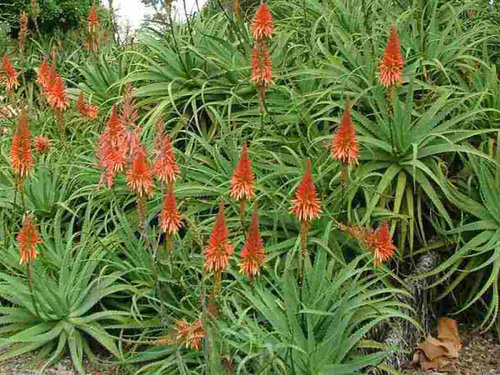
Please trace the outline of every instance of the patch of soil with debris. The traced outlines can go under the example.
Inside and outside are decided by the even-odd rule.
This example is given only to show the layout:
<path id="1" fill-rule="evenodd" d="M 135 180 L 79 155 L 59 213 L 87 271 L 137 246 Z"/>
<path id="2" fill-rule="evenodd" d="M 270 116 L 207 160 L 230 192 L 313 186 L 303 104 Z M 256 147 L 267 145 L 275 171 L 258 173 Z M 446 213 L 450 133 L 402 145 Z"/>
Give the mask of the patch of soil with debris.
<path id="1" fill-rule="evenodd" d="M 28 354 L 23 355 L 4 361 L 0 361 L 0 375 L 40 375 L 45 362 L 46 361 L 39 360 L 36 351 Z M 50 375 L 77 375 L 78 373 L 73 367 L 71 360 L 67 358 L 61 360 L 53 366 L 46 370 L 43 374 Z M 84 361 L 84 364 L 86 375 L 114 375 L 118 374 L 116 367 L 111 367 L 105 368 L 92 364 L 88 361 Z M 0 348 L 0 353 L 5 351 L 7 348 Z"/>
<path id="2" fill-rule="evenodd" d="M 405 370 L 401 374 L 412 375 L 446 375 L 450 374 L 465 375 L 500 375 L 500 344 L 494 332 L 490 332 L 482 333 L 478 330 L 469 330 L 465 327 L 460 327 L 460 336 L 462 343 L 462 348 L 459 352 L 459 358 L 454 360 L 444 369 L 438 371 L 434 370 L 425 371 L 420 369 Z"/>

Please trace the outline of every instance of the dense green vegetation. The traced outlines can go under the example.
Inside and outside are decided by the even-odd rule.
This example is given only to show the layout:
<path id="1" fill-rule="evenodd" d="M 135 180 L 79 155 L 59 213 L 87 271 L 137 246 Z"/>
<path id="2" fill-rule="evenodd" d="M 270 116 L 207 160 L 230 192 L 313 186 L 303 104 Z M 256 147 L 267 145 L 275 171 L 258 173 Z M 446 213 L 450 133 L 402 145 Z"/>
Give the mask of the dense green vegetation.
<path id="1" fill-rule="evenodd" d="M 403 319 L 420 331 L 425 322 L 419 321 L 404 280 L 427 278 L 432 308 L 442 315 L 457 313 L 462 321 L 500 332 L 499 306 L 500 246 L 500 158 L 499 9 L 490 9 L 481 1 L 407 0 L 346 0 L 268 1 L 276 29 L 268 42 L 274 80 L 265 93 L 265 106 L 259 105 L 259 87 L 252 85 L 253 9 L 236 17 L 228 11 L 209 10 L 164 30 L 143 30 L 133 45 L 115 45 L 109 37 L 107 11 L 98 8 L 100 21 L 94 29 L 78 19 L 88 16 L 91 1 L 40 1 L 37 32 L 30 13 L 30 0 L 13 7 L 0 5 L 10 36 L 0 46 L 17 72 L 18 88 L 8 88 L 9 70 L 1 66 L 0 118 L 0 344 L 10 345 L 0 360 L 36 350 L 48 367 L 64 355 L 70 356 L 77 371 L 84 373 L 83 360 L 89 358 L 119 368 L 120 374 L 354 374 L 375 370 L 394 372 L 387 354 L 401 349 L 383 343 L 383 329 Z M 167 153 L 161 146 L 161 122 L 170 139 L 180 173 L 175 183 L 156 180 L 154 190 L 135 191 L 129 180 L 144 151 L 150 166 Z M 257 209 L 266 262 L 253 280 L 240 272 L 240 254 L 248 237 L 252 211 Z M 387 89 L 379 83 L 379 67 L 393 22 L 397 28 L 404 65 L 401 84 Z M 331 156 L 332 140 L 345 116 L 347 97 L 359 147 L 359 164 L 346 166 Z M 312 160 L 312 175 L 321 211 L 317 220 L 301 222 L 290 212 L 308 160 Z M 204 249 L 210 248 L 212 230 L 220 227 L 217 212 L 223 199 L 229 243 L 236 249 L 221 273 L 210 269 Z M 246 140 L 255 180 L 255 195 L 243 205 L 230 195 L 232 178 Z M 109 187 L 103 159 L 103 144 L 110 146 L 113 107 L 117 109 L 121 130 L 117 142 L 127 142 L 128 152 Z M 390 259 L 377 266 L 367 233 L 379 233 L 385 220 L 397 249 Z M 32 152 L 34 163 L 28 175 L 21 175 L 13 162 L 26 114 L 32 134 L 24 153 Z M 173 191 L 183 224 L 175 235 L 163 233 L 161 212 L 169 191 Z M 40 239 L 36 258 L 22 263 L 23 230 L 33 219 Z M 429 274 L 413 273 L 421 256 L 433 252 L 440 262 Z M 18 48 L 19 13 L 25 8 L 30 17 L 24 52 Z M 42 153 L 33 138 L 44 135 L 51 139 L 51 150 Z M 55 68 L 45 85 L 40 80 L 44 60 Z M 54 101 L 57 91 L 68 103 Z M 51 84 L 61 77 L 62 88 Z M 98 106 L 95 119 L 90 106 Z M 85 104 L 77 101 L 82 92 Z"/>

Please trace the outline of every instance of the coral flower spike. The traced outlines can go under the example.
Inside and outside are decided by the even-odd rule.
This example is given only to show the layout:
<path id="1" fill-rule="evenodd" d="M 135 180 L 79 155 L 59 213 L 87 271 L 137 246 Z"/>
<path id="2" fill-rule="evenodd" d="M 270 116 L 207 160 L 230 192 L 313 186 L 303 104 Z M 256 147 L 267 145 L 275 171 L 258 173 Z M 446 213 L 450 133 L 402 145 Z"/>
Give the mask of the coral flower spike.
<path id="1" fill-rule="evenodd" d="M 40 136 L 35 137 L 35 148 L 37 152 L 37 153 L 41 154 L 49 152 L 51 148 L 51 142 L 48 136 L 38 135 Z"/>
<path id="2" fill-rule="evenodd" d="M 320 203 L 317 197 L 315 188 L 311 172 L 311 161 L 307 159 L 306 165 L 306 169 L 301 182 L 295 194 L 296 199 L 292 200 L 293 206 L 291 207 L 291 211 L 297 218 L 300 221 L 308 222 L 318 218 L 320 211 L 319 207 Z"/>
<path id="3" fill-rule="evenodd" d="M 249 160 L 248 153 L 247 143 L 243 142 L 241 154 L 236 168 L 234 171 L 231 183 L 231 188 L 230 195 L 232 199 L 237 200 L 247 200 L 252 198 L 255 196 L 254 177 L 253 175 L 251 161 Z"/>
<path id="4" fill-rule="evenodd" d="M 38 83 L 44 91 L 48 89 L 48 87 L 51 74 L 51 67 L 49 66 L 47 58 L 44 58 L 44 59 L 38 70 Z"/>
<path id="5" fill-rule="evenodd" d="M 31 132 L 29 129 L 29 120 L 27 111 L 24 110 L 19 114 L 17 131 L 14 135 L 10 152 L 10 162 L 13 170 L 16 175 L 17 185 L 18 190 L 22 187 L 22 182 L 24 179 L 34 167 L 34 162 L 31 150 Z"/>
<path id="6" fill-rule="evenodd" d="M 180 172 L 176 162 L 174 151 L 168 134 L 163 135 L 163 122 L 160 121 L 158 125 L 157 148 L 157 153 L 158 155 L 153 167 L 154 172 L 158 179 L 168 184 L 171 184 L 178 179 Z"/>
<path id="7" fill-rule="evenodd" d="M 374 256 L 375 260 L 374 261 L 375 265 L 380 265 L 384 261 L 390 259 L 393 255 L 396 248 L 393 243 L 392 237 L 390 234 L 388 225 L 387 221 L 383 220 L 377 234 L 377 245 L 374 252 Z"/>
<path id="8" fill-rule="evenodd" d="M 356 137 L 354 125 L 350 115 L 349 102 L 347 98 L 345 106 L 345 111 L 343 116 L 337 133 L 333 139 L 331 151 L 332 157 L 345 165 L 358 164 L 358 144 Z"/>
<path id="9" fill-rule="evenodd" d="M 5 54 L 2 64 L 2 68 L 4 71 L 6 78 L 6 82 L 5 80 L 7 90 L 17 89 L 18 85 L 19 85 L 17 76 L 17 72 L 13 66 L 10 63 L 9 55 Z"/>
<path id="10" fill-rule="evenodd" d="M 89 32 L 92 32 L 96 27 L 99 23 L 98 13 L 97 12 L 97 8 L 95 2 L 93 2 L 91 8 L 89 12 L 88 19 L 88 24 Z"/>
<path id="11" fill-rule="evenodd" d="M 265 252 L 263 242 L 259 230 L 258 215 L 257 208 L 255 208 L 252 217 L 251 224 L 246 242 L 240 255 L 241 259 L 240 264 L 240 273 L 247 276 L 252 279 L 257 275 L 265 260 Z"/>
<path id="12" fill-rule="evenodd" d="M 67 95 L 65 83 L 60 75 L 56 73 L 53 82 L 49 82 L 48 95 L 48 101 L 51 106 L 54 110 L 63 111 L 67 109 L 70 104 Z"/>
<path id="13" fill-rule="evenodd" d="M 20 264 L 28 264 L 29 262 L 37 257 L 36 245 L 43 243 L 38 234 L 34 215 L 32 214 L 24 215 L 22 228 L 17 237 L 18 245 L 19 243 L 20 259 Z"/>
<path id="14" fill-rule="evenodd" d="M 261 2 L 261 3 L 255 14 L 254 19 L 252 23 L 252 30 L 253 36 L 255 40 L 261 40 L 267 37 L 271 37 L 274 32 L 273 20 L 268 6 L 266 2 Z"/>
<path id="15" fill-rule="evenodd" d="M 141 197 L 149 197 L 152 193 L 154 189 L 154 183 L 152 174 L 147 158 L 145 150 L 140 146 L 136 151 L 136 155 L 132 163 L 132 167 L 126 171 L 126 175 L 129 189 Z"/>
<path id="16" fill-rule="evenodd" d="M 386 46 L 383 56 L 379 64 L 379 71 L 380 73 L 379 80 L 381 84 L 386 87 L 390 87 L 398 84 L 402 84 L 402 73 L 404 62 L 401 54 L 399 42 L 396 25 L 393 22 L 389 39 Z"/>
<path id="17" fill-rule="evenodd" d="M 208 246 L 204 249 L 203 254 L 205 257 L 204 268 L 208 271 L 214 271 L 218 273 L 227 268 L 229 264 L 229 259 L 235 250 L 228 240 L 228 231 L 225 220 L 224 211 L 224 206 L 225 202 L 221 201 L 217 218 L 214 225 L 209 241 Z"/>
<path id="18" fill-rule="evenodd" d="M 175 197 L 174 192 L 172 187 L 170 187 L 163 201 L 163 205 L 162 210 L 160 214 L 160 229 L 164 232 L 169 236 L 177 234 L 181 226 L 181 216 L 178 210 Z"/>

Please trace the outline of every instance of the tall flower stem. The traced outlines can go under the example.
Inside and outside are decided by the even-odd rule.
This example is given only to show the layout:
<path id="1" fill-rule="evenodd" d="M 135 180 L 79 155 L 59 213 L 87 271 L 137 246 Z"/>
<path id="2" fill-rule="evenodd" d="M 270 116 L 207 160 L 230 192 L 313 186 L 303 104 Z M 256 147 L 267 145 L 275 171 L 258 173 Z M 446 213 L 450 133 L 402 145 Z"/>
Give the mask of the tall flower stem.
<path id="1" fill-rule="evenodd" d="M 28 284 L 30 292 L 30 295 L 37 317 L 41 317 L 38 308 L 35 298 L 35 294 L 33 286 L 33 276 L 31 264 L 31 260 L 27 262 L 28 283 Z"/>
<path id="2" fill-rule="evenodd" d="M 303 261 L 305 260 L 307 253 L 307 237 L 309 226 L 310 226 L 309 221 L 300 221 L 300 227 L 301 247 L 301 251 L 302 257 L 301 257 Z"/>
<path id="3" fill-rule="evenodd" d="M 246 230 L 244 218 L 245 215 L 246 199 L 245 200 L 244 198 L 239 201 L 239 218 L 243 234 L 246 238 Z"/>

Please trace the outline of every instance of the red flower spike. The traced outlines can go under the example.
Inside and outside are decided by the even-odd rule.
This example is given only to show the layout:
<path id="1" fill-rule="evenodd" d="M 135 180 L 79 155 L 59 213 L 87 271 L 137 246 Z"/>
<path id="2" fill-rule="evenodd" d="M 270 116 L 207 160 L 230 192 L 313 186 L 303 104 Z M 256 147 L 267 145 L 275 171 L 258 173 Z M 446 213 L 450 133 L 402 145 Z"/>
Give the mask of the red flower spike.
<path id="1" fill-rule="evenodd" d="M 268 6 L 266 2 L 262 2 L 256 12 L 254 18 L 252 22 L 252 33 L 255 40 L 261 40 L 267 37 L 271 37 L 274 32 L 273 20 Z"/>
<path id="2" fill-rule="evenodd" d="M 265 252 L 262 238 L 259 231 L 258 214 L 257 209 L 255 209 L 252 215 L 251 223 L 247 239 L 240 255 L 241 259 L 240 264 L 240 273 L 252 278 L 257 275 L 265 260 Z"/>
<path id="3" fill-rule="evenodd" d="M 14 135 L 10 152 L 10 162 L 13 170 L 19 179 L 24 179 L 34 167 L 34 162 L 31 150 L 31 132 L 29 129 L 29 120 L 27 111 L 24 110 L 19 114 L 17 131 Z"/>
<path id="4" fill-rule="evenodd" d="M 252 55 L 252 74 L 250 80 L 254 85 L 258 86 L 262 86 L 266 88 L 273 84 L 272 62 L 269 56 L 269 49 L 267 45 L 261 47 L 259 44 L 255 44 L 253 48 Z"/>
<path id="5" fill-rule="evenodd" d="M 173 236 L 177 233 L 181 226 L 181 216 L 177 208 L 174 192 L 172 187 L 170 187 L 165 197 L 164 197 L 162 210 L 160 214 L 160 221 L 159 225 L 161 230 L 169 236 Z"/>
<path id="6" fill-rule="evenodd" d="M 99 22 L 98 14 L 97 12 L 97 8 L 95 4 L 95 2 L 94 1 L 89 12 L 88 19 L 88 24 L 89 32 L 92 32 L 98 26 Z"/>
<path id="7" fill-rule="evenodd" d="M 194 350 L 201 350 L 203 338 L 206 336 L 206 332 L 203 328 L 201 320 L 197 320 L 190 324 L 185 320 L 176 321 L 176 332 L 177 330 L 176 341 L 180 344 L 185 344 L 187 348 Z"/>
<path id="8" fill-rule="evenodd" d="M 79 113 L 83 116 L 85 115 L 86 108 L 86 104 L 84 98 L 83 92 L 81 90 L 79 96 L 79 97 L 76 103 L 76 107 Z"/>
<path id="9" fill-rule="evenodd" d="M 176 163 L 175 155 L 173 149 L 172 144 L 169 138 L 168 134 L 163 135 L 163 126 L 160 122 L 159 127 L 159 132 L 157 138 L 156 144 L 157 148 L 157 159 L 156 159 L 153 167 L 155 175 L 157 176 L 158 180 L 168 183 L 174 182 L 178 179 L 180 172 L 178 167 Z"/>
<path id="10" fill-rule="evenodd" d="M 319 207 L 320 203 L 317 198 L 316 191 L 311 173 L 311 162 L 309 159 L 306 164 L 306 169 L 301 182 L 295 193 L 296 199 L 291 201 L 293 205 L 290 210 L 297 218 L 299 221 L 308 222 L 318 218 L 320 211 Z"/>
<path id="11" fill-rule="evenodd" d="M 80 94 L 78 99 L 76 103 L 76 107 L 79 113 L 87 120 L 94 120 L 97 118 L 98 110 L 98 106 L 94 106 L 89 103 L 89 104 L 85 103 L 85 102 L 82 90 L 81 92 L 80 90 Z"/>
<path id="12" fill-rule="evenodd" d="M 152 172 L 150 168 L 146 153 L 144 149 L 139 146 L 135 152 L 135 156 L 132 162 L 132 165 L 130 169 L 126 171 L 126 175 L 129 189 L 135 193 L 140 197 L 149 197 L 153 192 L 154 188 L 154 184 Z"/>
<path id="13" fill-rule="evenodd" d="M 95 120 L 97 117 L 99 108 L 97 105 L 93 105 L 89 103 L 89 104 L 86 105 L 86 111 L 85 118 L 88 120 Z"/>
<path id="14" fill-rule="evenodd" d="M 393 243 L 392 236 L 390 235 L 388 223 L 384 220 L 381 225 L 377 233 L 377 245 L 374 252 L 375 265 L 380 265 L 384 261 L 390 259 L 393 255 L 396 248 Z"/>
<path id="15" fill-rule="evenodd" d="M 27 30 L 28 23 L 28 19 L 27 15 L 25 11 L 24 10 L 21 14 L 20 21 L 20 29 L 18 35 L 18 47 L 21 52 L 24 51 L 25 46 L 25 42 L 27 37 L 28 28 Z"/>
<path id="16" fill-rule="evenodd" d="M 44 59 L 38 71 L 38 83 L 41 87 L 43 90 L 47 90 L 48 88 L 51 72 L 51 67 L 49 66 L 47 58 L 44 58 Z"/>
<path id="17" fill-rule="evenodd" d="M 381 85 L 388 87 L 398 84 L 402 84 L 402 73 L 404 62 L 400 50 L 398 35 L 396 27 L 394 23 L 391 28 L 391 33 L 382 58 L 379 64 L 379 69 L 380 75 L 379 80 Z"/>
<path id="18" fill-rule="evenodd" d="M 2 68 L 5 74 L 5 82 L 7 90 L 17 89 L 18 85 L 19 85 L 17 76 L 17 72 L 14 67 L 10 64 L 10 62 L 8 54 L 7 53 L 4 57 L 2 64 Z"/>
<path id="19" fill-rule="evenodd" d="M 40 154 L 47 153 L 50 151 L 51 147 L 51 143 L 50 139 L 46 136 L 38 135 L 40 136 L 35 137 L 35 147 L 36 151 Z"/>
<path id="20" fill-rule="evenodd" d="M 354 125 L 350 115 L 349 102 L 347 98 L 345 106 L 345 111 L 343 116 L 337 133 L 333 139 L 331 151 L 332 157 L 337 160 L 346 165 L 353 164 L 358 165 L 358 144 L 356 137 Z"/>
<path id="21" fill-rule="evenodd" d="M 208 271 L 221 271 L 227 268 L 229 264 L 229 259 L 235 250 L 228 240 L 228 232 L 225 221 L 224 212 L 224 201 L 221 201 L 217 218 L 216 220 L 210 237 L 208 246 L 204 249 L 203 254 L 205 257 L 204 268 Z"/>
<path id="22" fill-rule="evenodd" d="M 37 257 L 36 245 L 43 243 L 38 234 L 35 218 L 33 214 L 29 214 L 24 216 L 23 220 L 23 224 L 21 230 L 17 236 L 17 241 L 19 246 L 20 256 L 20 264 L 26 264 Z"/>
<path id="23" fill-rule="evenodd" d="M 249 160 L 248 153 L 247 143 L 243 142 L 241 154 L 236 168 L 234 171 L 231 183 L 232 185 L 230 193 L 231 198 L 235 200 L 247 200 L 252 198 L 255 196 L 254 177 L 253 175 L 251 161 Z"/>
<path id="24" fill-rule="evenodd" d="M 51 77 L 51 82 L 49 82 L 48 93 L 48 101 L 51 107 L 56 110 L 63 111 L 69 108 L 70 103 L 68 99 L 66 91 L 66 87 L 62 78 L 57 72 L 54 72 L 54 78 Z"/>

